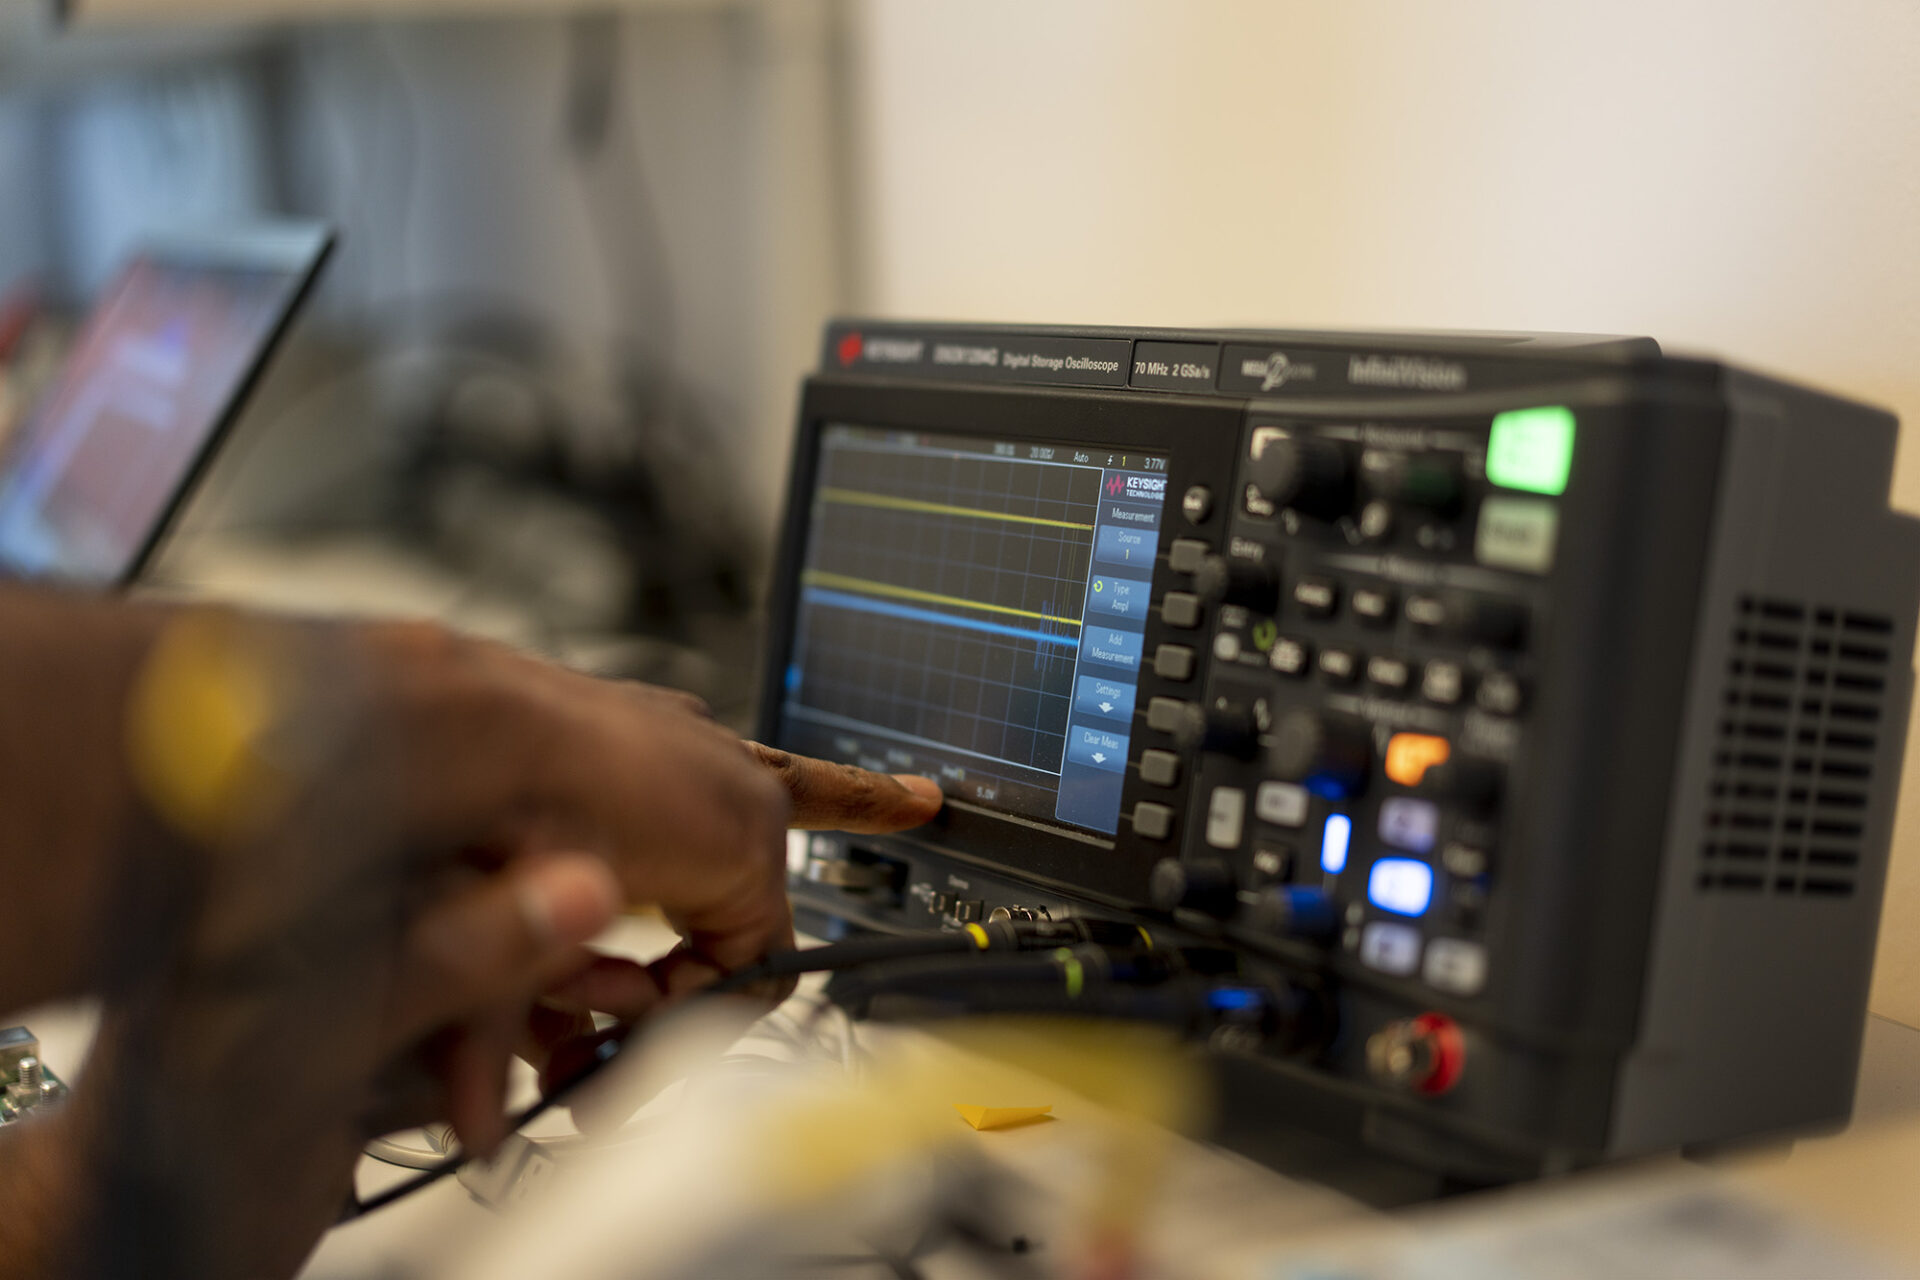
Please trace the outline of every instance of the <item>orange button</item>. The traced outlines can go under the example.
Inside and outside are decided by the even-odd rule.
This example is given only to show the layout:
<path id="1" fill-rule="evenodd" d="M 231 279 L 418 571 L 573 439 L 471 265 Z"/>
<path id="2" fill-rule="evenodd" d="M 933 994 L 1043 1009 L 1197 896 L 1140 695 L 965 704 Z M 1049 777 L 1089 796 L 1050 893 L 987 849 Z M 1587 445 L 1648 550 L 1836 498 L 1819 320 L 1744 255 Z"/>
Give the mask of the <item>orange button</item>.
<path id="1" fill-rule="evenodd" d="M 1446 763 L 1450 755 L 1450 744 L 1444 737 L 1406 733 L 1395 734 L 1388 744 L 1385 763 L 1385 772 L 1391 781 L 1405 787 L 1417 787 L 1423 780 L 1429 768 Z"/>

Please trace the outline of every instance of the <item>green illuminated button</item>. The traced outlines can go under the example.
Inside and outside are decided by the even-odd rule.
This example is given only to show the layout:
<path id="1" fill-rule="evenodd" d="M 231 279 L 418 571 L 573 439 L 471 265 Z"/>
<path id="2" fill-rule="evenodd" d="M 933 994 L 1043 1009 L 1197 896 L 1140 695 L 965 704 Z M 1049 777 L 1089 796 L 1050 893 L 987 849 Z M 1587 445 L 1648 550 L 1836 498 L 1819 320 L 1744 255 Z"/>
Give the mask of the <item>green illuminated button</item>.
<path id="1" fill-rule="evenodd" d="M 1575 432 L 1575 419 L 1572 410 L 1563 406 L 1544 406 L 1500 413 L 1493 420 L 1486 466 L 1488 480 L 1501 487 L 1554 496 L 1565 492 L 1571 470 Z"/>

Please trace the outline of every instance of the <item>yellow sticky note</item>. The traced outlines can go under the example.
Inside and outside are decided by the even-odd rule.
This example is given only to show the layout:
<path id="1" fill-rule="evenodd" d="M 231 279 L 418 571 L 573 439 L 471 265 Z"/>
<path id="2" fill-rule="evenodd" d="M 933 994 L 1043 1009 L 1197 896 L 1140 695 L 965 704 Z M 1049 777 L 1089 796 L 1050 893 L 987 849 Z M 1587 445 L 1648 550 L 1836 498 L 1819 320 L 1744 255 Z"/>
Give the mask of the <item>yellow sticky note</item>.
<path id="1" fill-rule="evenodd" d="M 953 1104 L 955 1109 L 967 1123 L 977 1130 L 989 1130 L 1009 1127 L 1047 1117 L 1053 1109 L 1051 1105 L 1034 1107 L 989 1107 L 977 1105 Z"/>

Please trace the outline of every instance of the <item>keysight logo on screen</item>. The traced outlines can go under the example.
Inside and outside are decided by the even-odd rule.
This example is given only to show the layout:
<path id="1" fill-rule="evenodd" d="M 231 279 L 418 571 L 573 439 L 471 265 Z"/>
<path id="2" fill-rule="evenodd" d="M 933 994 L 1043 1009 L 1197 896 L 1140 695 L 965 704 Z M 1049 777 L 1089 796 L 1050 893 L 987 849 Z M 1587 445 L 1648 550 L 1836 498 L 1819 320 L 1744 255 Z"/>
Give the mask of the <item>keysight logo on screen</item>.
<path id="1" fill-rule="evenodd" d="M 1104 485 L 1107 496 L 1117 498 L 1123 497 L 1149 501 L 1161 499 L 1165 494 L 1167 482 L 1165 477 L 1139 474 L 1113 474 Z"/>

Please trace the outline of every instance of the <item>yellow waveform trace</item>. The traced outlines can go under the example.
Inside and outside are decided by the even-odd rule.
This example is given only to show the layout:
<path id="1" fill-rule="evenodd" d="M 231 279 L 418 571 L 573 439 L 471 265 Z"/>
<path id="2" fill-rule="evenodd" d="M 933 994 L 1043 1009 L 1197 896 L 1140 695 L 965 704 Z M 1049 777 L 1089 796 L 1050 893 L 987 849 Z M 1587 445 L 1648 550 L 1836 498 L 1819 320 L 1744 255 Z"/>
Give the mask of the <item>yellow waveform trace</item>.
<path id="1" fill-rule="evenodd" d="M 804 585 L 910 601 L 1029 618 L 1078 628 L 1082 625 L 1081 620 L 1007 606 L 992 604 L 875 581 L 820 571 L 807 571 L 801 576 Z"/>
<path id="2" fill-rule="evenodd" d="M 1094 525 L 944 504 L 862 491 L 836 488 L 822 488 L 818 495 L 821 501 L 834 504 L 929 514 L 946 515 L 1092 532 Z"/>

